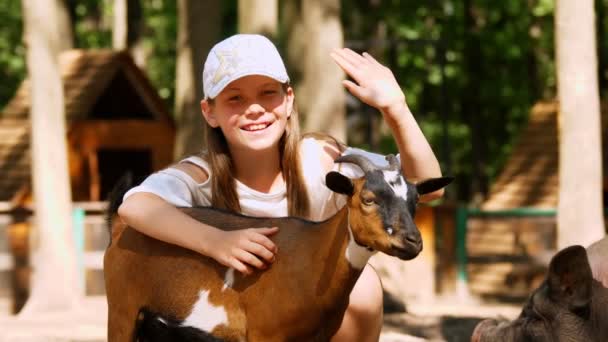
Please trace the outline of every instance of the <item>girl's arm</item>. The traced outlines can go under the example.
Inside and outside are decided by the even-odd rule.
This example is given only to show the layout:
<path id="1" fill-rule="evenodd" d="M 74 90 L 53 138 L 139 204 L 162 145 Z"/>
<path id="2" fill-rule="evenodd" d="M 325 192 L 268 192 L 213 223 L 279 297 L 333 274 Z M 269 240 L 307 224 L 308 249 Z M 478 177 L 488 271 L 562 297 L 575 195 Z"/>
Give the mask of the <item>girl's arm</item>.
<path id="1" fill-rule="evenodd" d="M 331 55 L 336 62 L 355 82 L 344 80 L 343 84 L 351 93 L 367 104 L 377 108 L 383 115 L 392 132 L 399 150 L 403 171 L 407 179 L 420 180 L 442 176 L 440 166 L 429 144 L 418 125 L 406 102 L 405 96 L 390 69 L 377 62 L 372 56 L 366 53 L 361 55 L 349 49 L 337 49 Z M 440 197 L 444 194 L 442 189 L 435 192 L 422 196 L 420 201 L 429 201 Z"/>
<path id="2" fill-rule="evenodd" d="M 192 218 L 158 196 L 149 192 L 137 192 L 126 198 L 118 210 L 118 214 L 125 223 L 142 233 L 156 239 L 180 246 L 210 257 L 224 265 L 235 269 L 244 274 L 251 274 L 253 268 L 263 269 L 274 260 L 277 247 L 268 237 L 278 232 L 278 228 L 266 228 L 246 229 L 234 231 L 225 231 L 200 222 Z"/>

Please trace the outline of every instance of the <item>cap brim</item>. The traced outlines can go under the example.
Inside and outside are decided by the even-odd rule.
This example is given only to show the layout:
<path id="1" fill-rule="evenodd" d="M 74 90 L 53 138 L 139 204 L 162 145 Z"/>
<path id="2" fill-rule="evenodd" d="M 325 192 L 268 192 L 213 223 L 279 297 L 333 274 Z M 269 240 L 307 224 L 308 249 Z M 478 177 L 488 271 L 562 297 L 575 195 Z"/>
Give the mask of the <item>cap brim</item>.
<path id="1" fill-rule="evenodd" d="M 225 80 L 223 80 L 217 84 L 211 90 L 208 94 L 206 92 L 204 99 L 213 99 L 231 83 L 241 78 L 248 76 L 256 75 L 261 76 L 265 76 L 273 79 L 283 84 L 289 82 L 289 77 L 286 75 L 278 75 L 259 70 L 247 70 L 249 71 L 234 74 L 230 77 Z"/>

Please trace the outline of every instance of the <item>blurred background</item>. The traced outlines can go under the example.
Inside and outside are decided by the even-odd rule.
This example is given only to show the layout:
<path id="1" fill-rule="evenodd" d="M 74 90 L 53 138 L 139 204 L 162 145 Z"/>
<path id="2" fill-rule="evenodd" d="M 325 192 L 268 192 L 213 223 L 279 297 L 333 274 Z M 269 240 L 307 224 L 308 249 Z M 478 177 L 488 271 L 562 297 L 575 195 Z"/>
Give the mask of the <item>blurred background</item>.
<path id="1" fill-rule="evenodd" d="M 352 145 L 383 154 L 398 152 L 381 114 L 347 93 L 340 83 L 344 76 L 328 55 L 333 48 L 345 46 L 359 52 L 367 51 L 393 71 L 417 120 L 439 159 L 444 174 L 457 177 L 442 200 L 421 207 L 417 219 L 426 244 L 423 256 L 405 264 L 380 256 L 372 260 L 383 278 L 387 299 L 385 312 L 464 316 L 484 315 L 473 308 L 520 304 L 543 278 L 548 257 L 558 248 L 573 243 L 586 243 L 605 234 L 603 213 L 606 184 L 602 147 L 604 127 L 600 101 L 608 86 L 606 0 L 585 1 L 575 10 L 559 10 L 560 0 L 491 1 L 485 0 L 306 0 L 23 0 L 0 0 L 0 237 L 0 315 L 18 314 L 30 297 L 47 298 L 31 305 L 31 313 L 70 307 L 72 298 L 104 298 L 102 259 L 109 235 L 103 218 L 108 193 L 119 177 L 129 170 L 139 179 L 204 147 L 200 110 L 202 65 L 210 48 L 219 40 L 239 32 L 264 34 L 275 42 L 285 60 L 295 91 L 304 131 L 325 131 Z M 437 332 L 437 323 L 426 323 L 436 330 L 417 334 L 422 338 L 448 339 L 449 333 Z M 395 318 L 392 327 L 419 323 Z M 490 312 L 485 316 L 514 314 L 510 307 L 504 312 Z M 49 279 L 62 280 L 54 293 Z M 63 222 L 44 212 L 63 213 Z M 66 206 L 43 208 L 64 201 Z M 57 298 L 57 304 L 48 304 L 49 297 Z M 446 310 L 432 312 L 432 306 Z"/>

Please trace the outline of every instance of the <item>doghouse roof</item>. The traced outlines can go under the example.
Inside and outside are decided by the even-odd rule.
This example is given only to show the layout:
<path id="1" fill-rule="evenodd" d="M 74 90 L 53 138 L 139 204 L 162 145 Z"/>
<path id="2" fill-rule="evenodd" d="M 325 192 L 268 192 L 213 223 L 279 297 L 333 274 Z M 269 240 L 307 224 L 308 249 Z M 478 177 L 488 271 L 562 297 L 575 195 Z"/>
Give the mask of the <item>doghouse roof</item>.
<path id="1" fill-rule="evenodd" d="M 489 210 L 511 209 L 526 207 L 543 209 L 556 208 L 558 204 L 559 166 L 558 123 L 558 102 L 539 102 L 532 108 L 527 126 L 522 132 L 515 146 L 502 171 L 491 188 L 489 197 L 482 205 L 482 209 Z M 603 147 L 603 154 L 606 155 L 606 149 Z M 603 157 L 605 164 L 607 158 Z"/>
<path id="2" fill-rule="evenodd" d="M 68 124 L 74 121 L 90 119 L 113 119 L 127 117 L 132 119 L 155 120 L 163 121 L 172 126 L 172 120 L 162 100 L 143 72 L 137 67 L 128 53 L 109 50 L 71 50 L 61 54 L 59 62 L 64 89 L 64 98 L 66 119 Z M 29 120 L 30 102 L 30 92 L 29 79 L 22 82 L 15 95 L 0 113 L 0 176 L 0 201 L 11 201 L 30 179 L 30 124 Z M 120 106 L 128 103 L 126 112 L 117 114 L 120 110 Z"/>

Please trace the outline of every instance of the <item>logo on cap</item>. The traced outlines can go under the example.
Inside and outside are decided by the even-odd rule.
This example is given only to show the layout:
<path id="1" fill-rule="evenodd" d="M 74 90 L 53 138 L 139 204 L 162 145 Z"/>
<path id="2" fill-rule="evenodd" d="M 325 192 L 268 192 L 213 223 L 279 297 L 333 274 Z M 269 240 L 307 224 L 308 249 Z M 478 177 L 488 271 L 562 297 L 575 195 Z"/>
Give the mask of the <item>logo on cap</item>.
<path id="1" fill-rule="evenodd" d="M 225 77 L 229 76 L 237 70 L 239 62 L 238 50 L 235 47 L 231 50 L 217 51 L 215 53 L 220 63 L 216 72 L 213 78 L 213 82 L 214 86 Z"/>

